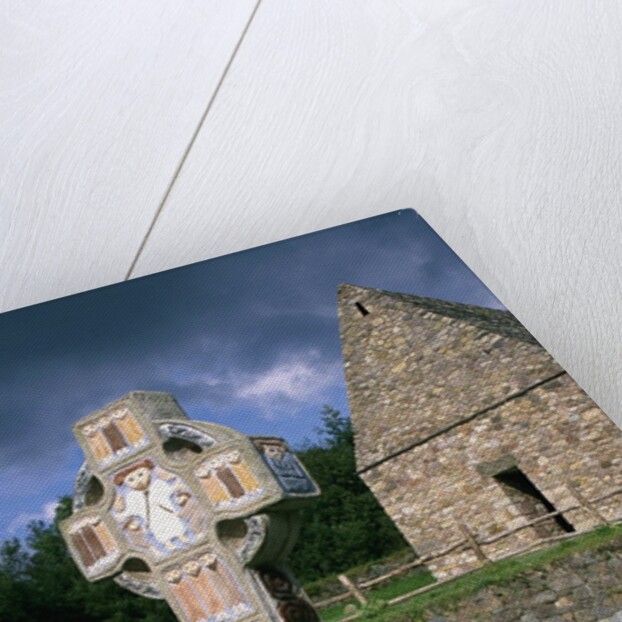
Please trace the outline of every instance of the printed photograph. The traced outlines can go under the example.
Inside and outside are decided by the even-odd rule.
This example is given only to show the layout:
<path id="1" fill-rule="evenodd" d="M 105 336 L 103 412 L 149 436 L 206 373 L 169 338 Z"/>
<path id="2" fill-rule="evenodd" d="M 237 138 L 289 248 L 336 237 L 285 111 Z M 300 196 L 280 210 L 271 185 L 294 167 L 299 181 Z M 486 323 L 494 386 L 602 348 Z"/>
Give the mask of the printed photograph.
<path id="1" fill-rule="evenodd" d="M 622 620 L 622 432 L 414 210 L 403 210 L 0 315 L 0 622 L 101 622 L 454 622 L 614 622 Z"/>

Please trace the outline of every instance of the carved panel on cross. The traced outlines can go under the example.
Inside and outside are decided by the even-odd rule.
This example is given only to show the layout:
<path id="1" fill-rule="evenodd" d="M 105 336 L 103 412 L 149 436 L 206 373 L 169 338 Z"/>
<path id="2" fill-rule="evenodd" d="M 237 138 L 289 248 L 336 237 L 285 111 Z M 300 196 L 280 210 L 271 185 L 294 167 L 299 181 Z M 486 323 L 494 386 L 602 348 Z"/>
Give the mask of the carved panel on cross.
<path id="1" fill-rule="evenodd" d="M 285 566 L 298 531 L 298 507 L 319 495 L 318 487 L 282 439 L 270 437 L 247 437 L 233 429 L 215 424 L 189 420 L 170 394 L 134 392 L 77 422 L 73 429 L 87 460 L 76 477 L 73 513 L 60 527 L 72 556 L 85 577 L 91 581 L 112 576 L 122 587 L 147 597 L 165 599 L 182 622 L 198 622 L 320 620 Z M 275 592 L 276 585 L 288 586 L 288 596 Z"/>

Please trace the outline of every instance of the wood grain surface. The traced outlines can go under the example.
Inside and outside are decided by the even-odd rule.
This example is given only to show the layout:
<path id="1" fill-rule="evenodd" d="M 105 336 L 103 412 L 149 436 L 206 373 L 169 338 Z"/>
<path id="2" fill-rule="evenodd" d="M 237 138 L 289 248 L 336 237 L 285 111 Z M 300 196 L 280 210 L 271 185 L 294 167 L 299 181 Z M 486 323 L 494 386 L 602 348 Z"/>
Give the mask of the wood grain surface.
<path id="1" fill-rule="evenodd" d="M 3 2 L 0 18 L 0 267 L 1 310 L 5 310 L 123 280 L 228 62 L 255 4 L 254 0 L 212 0 L 183 2 L 106 0 L 86 3 L 73 0 L 61 2 Z"/>
<path id="2" fill-rule="evenodd" d="M 613 0 L 569 0 L 538 3 L 497 0 L 398 1 L 364 0 L 320 1 L 263 0 L 140 253 L 140 245 L 218 79 L 205 65 L 223 67 L 253 7 L 241 2 L 220 10 L 219 32 L 205 34 L 206 9 L 189 4 L 131 4 L 117 9 L 114 20 L 103 4 L 77 17 L 75 8 L 35 18 L 23 8 L 0 31 L 1 55 L 17 58 L 14 70 L 3 61 L 0 103 L 2 109 L 0 215 L 11 228 L 2 234 L 0 289 L 4 309 L 121 279 L 136 259 L 130 276 L 138 276 L 396 209 L 414 207 L 620 425 L 622 421 L 622 313 L 619 301 L 622 221 L 619 165 L 622 133 L 621 6 Z"/>
<path id="3" fill-rule="evenodd" d="M 349 1 L 312 3 L 264 0 L 226 81 L 137 264 L 136 276 L 406 206 L 415 207 L 485 282 L 620 424 L 622 412 L 622 338 L 619 295 L 622 221 L 619 165 L 622 130 L 620 5 L 615 2 L 573 0 L 540 4 L 504 1 L 405 2 Z"/>

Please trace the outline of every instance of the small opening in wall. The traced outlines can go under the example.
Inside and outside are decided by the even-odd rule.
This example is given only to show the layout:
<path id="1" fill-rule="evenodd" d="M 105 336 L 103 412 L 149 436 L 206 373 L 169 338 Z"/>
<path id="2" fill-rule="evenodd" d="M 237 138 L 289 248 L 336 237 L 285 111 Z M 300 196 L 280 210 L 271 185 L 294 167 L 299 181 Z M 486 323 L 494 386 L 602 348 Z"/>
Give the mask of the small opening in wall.
<path id="1" fill-rule="evenodd" d="M 90 506 L 98 504 L 102 499 L 104 495 L 104 490 L 103 486 L 98 478 L 93 475 L 89 480 L 86 488 L 85 495 L 84 499 L 85 505 Z"/>
<path id="2" fill-rule="evenodd" d="M 225 520 L 218 523 L 217 528 L 218 534 L 221 539 L 229 541 L 233 541 L 242 544 L 248 533 L 248 527 L 246 523 L 243 519 L 233 519 L 231 520 Z"/>
<path id="3" fill-rule="evenodd" d="M 494 479 L 499 483 L 516 508 L 529 520 L 534 520 L 541 516 L 558 511 L 555 507 L 519 468 L 514 467 L 494 475 Z M 563 532 L 569 533 L 575 531 L 574 527 L 560 514 L 535 524 L 533 528 L 540 537 L 551 537 Z"/>
<path id="4" fill-rule="evenodd" d="M 183 459 L 198 454 L 202 453 L 202 448 L 197 444 L 187 440 L 173 437 L 166 440 L 163 444 L 163 450 L 168 456 L 174 459 Z"/>
<path id="5" fill-rule="evenodd" d="M 130 572 L 135 573 L 137 572 L 142 573 L 147 573 L 151 572 L 149 567 L 142 559 L 136 558 L 128 558 L 123 565 L 122 570 L 126 572 Z"/>
<path id="6" fill-rule="evenodd" d="M 366 316 L 370 313 L 368 309 L 362 304 L 360 302 L 356 302 L 355 305 L 358 310 L 361 314 L 362 316 Z"/>

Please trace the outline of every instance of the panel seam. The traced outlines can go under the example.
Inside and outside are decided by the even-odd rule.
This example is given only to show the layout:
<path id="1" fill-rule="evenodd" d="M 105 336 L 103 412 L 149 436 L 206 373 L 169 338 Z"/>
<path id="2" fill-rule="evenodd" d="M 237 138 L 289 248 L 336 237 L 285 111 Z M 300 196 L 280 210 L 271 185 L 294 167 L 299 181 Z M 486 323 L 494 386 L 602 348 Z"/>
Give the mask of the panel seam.
<path id="1" fill-rule="evenodd" d="M 239 38 L 227 63 L 213 93 L 210 97 L 206 107 L 177 166 L 147 230 L 142 240 L 126 274 L 123 280 L 126 281 L 130 279 L 145 248 L 147 242 L 150 237 L 186 161 L 210 111 L 229 72 L 258 10 L 262 0 L 257 0 L 252 12 Z"/>

